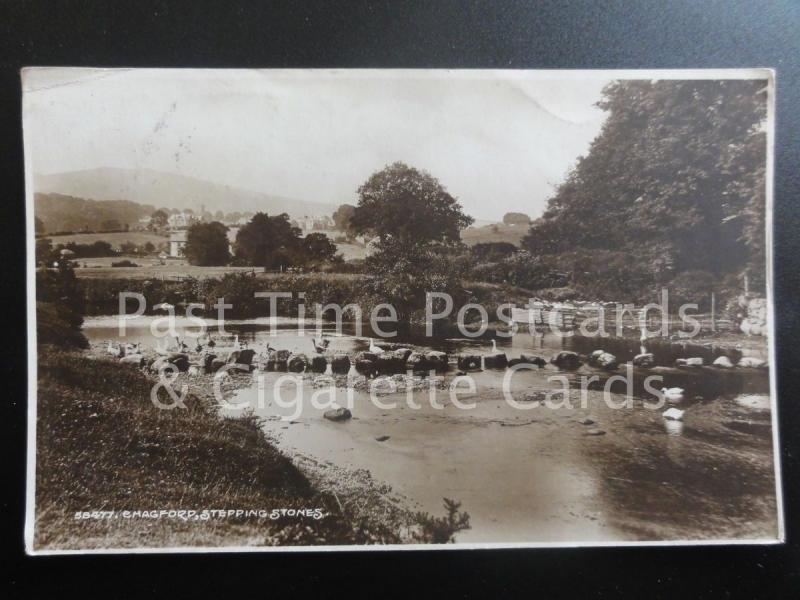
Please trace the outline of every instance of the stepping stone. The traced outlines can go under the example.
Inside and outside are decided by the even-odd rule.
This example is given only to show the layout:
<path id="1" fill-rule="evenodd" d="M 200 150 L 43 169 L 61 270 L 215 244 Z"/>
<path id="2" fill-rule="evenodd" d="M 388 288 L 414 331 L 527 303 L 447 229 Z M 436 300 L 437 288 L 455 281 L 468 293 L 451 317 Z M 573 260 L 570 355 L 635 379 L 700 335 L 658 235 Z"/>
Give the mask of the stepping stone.
<path id="1" fill-rule="evenodd" d="M 379 442 L 383 442 L 391 438 L 389 437 L 391 436 L 383 435 L 375 438 L 375 440 Z"/>
<path id="2" fill-rule="evenodd" d="M 589 418 L 583 418 L 578 421 L 579 424 L 586 425 L 592 425 L 596 422 Z"/>
<path id="3" fill-rule="evenodd" d="M 600 436 L 605 435 L 606 432 L 603 430 L 594 428 L 586 431 L 586 435 L 595 436 Z"/>

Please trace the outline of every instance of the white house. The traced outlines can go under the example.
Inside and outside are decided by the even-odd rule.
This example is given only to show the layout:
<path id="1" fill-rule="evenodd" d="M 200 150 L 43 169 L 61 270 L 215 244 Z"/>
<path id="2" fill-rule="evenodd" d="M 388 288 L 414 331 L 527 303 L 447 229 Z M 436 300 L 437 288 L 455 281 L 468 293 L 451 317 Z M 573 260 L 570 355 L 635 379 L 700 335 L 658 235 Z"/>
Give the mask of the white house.
<path id="1" fill-rule="evenodd" d="M 169 215 L 168 220 L 168 224 L 172 229 L 183 228 L 188 227 L 196 218 L 192 213 L 182 212 L 178 213 Z"/>
<path id="2" fill-rule="evenodd" d="M 184 248 L 187 240 L 187 231 L 185 230 L 175 230 L 170 233 L 169 244 L 169 253 L 170 257 L 182 257 Z"/>

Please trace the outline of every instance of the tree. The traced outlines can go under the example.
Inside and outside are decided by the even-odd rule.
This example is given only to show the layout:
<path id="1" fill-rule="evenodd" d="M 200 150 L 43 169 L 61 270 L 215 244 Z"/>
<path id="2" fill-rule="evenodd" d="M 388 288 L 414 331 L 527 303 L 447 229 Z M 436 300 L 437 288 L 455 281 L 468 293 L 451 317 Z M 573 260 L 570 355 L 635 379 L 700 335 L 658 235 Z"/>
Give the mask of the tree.
<path id="1" fill-rule="evenodd" d="M 120 244 L 120 250 L 122 254 L 134 254 L 138 253 L 138 247 L 133 241 L 127 241 Z"/>
<path id="2" fill-rule="evenodd" d="M 245 264 L 274 269 L 284 268 L 296 263 L 301 249 L 300 240 L 301 230 L 290 224 L 289 216 L 285 213 L 271 217 L 265 213 L 256 213 L 251 220 L 238 231 L 234 247 L 234 251 L 237 259 Z"/>
<path id="3" fill-rule="evenodd" d="M 332 216 L 334 223 L 336 229 L 340 231 L 349 239 L 355 236 L 351 221 L 356 209 L 355 206 L 348 204 L 342 204 L 337 209 Z"/>
<path id="4" fill-rule="evenodd" d="M 542 218 L 534 222 L 522 245 L 534 255 L 582 252 L 586 258 L 603 251 L 620 253 L 644 268 L 652 286 L 664 285 L 684 271 L 709 272 L 716 277 L 739 272 L 755 261 L 764 272 L 762 255 L 766 149 L 766 135 L 762 125 L 766 114 L 766 82 L 754 80 L 635 81 L 612 82 L 604 90 L 599 106 L 609 114 L 601 132 L 552 197 Z M 632 287 L 617 280 L 614 285 L 628 290 Z"/>
<path id="5" fill-rule="evenodd" d="M 45 226 L 43 221 L 38 217 L 34 217 L 35 233 L 36 235 L 45 233 Z"/>
<path id="6" fill-rule="evenodd" d="M 227 236 L 227 227 L 221 223 L 215 221 L 208 223 L 196 222 L 188 228 L 186 244 L 184 248 L 184 254 L 190 264 L 202 266 L 219 266 L 228 264 L 230 260 L 229 243 Z"/>
<path id="7" fill-rule="evenodd" d="M 460 205 L 433 176 L 427 173 L 408 166 L 400 162 L 396 162 L 371 176 L 358 190 L 358 204 L 350 220 L 355 232 L 374 235 L 385 241 L 391 239 L 405 247 L 432 242 L 460 242 L 460 231 L 472 223 L 473 219 L 462 212 Z"/>
<path id="8" fill-rule="evenodd" d="M 476 244 L 470 248 L 470 252 L 477 260 L 486 261 L 497 261 L 507 257 L 517 251 L 518 249 L 515 245 L 507 242 L 485 242 Z"/>
<path id="9" fill-rule="evenodd" d="M 507 225 L 528 225 L 530 222 L 530 217 L 526 214 L 518 212 L 508 212 L 503 217 L 503 223 Z"/>
<path id="10" fill-rule="evenodd" d="M 101 229 L 105 231 L 118 231 L 122 229 L 122 226 L 118 220 L 114 219 L 109 219 L 103 221 L 101 225 Z"/>
<path id="11" fill-rule="evenodd" d="M 168 224 L 168 220 L 169 216 L 164 210 L 158 209 L 151 214 L 151 220 L 150 224 L 154 229 L 158 229 L 165 228 Z"/>
<path id="12" fill-rule="evenodd" d="M 36 240 L 35 247 L 35 255 L 37 264 L 42 264 L 49 267 L 54 260 L 54 252 L 51 238 L 41 238 Z"/>
<path id="13" fill-rule="evenodd" d="M 333 259 L 337 250 L 336 245 L 323 233 L 311 233 L 304 238 L 302 242 L 302 253 L 305 262 L 325 262 Z"/>
<path id="14" fill-rule="evenodd" d="M 410 246 L 403 245 L 397 240 L 391 238 L 375 243 L 375 251 L 366 258 L 367 271 L 374 276 L 365 283 L 377 303 L 390 303 L 398 314 L 398 325 L 402 328 L 408 328 L 411 322 L 422 320 L 422 311 L 426 305 L 426 292 L 445 292 L 458 299 L 463 293 L 461 282 L 465 274 L 463 266 L 458 260 L 463 247 L 460 243 L 422 243 Z"/>

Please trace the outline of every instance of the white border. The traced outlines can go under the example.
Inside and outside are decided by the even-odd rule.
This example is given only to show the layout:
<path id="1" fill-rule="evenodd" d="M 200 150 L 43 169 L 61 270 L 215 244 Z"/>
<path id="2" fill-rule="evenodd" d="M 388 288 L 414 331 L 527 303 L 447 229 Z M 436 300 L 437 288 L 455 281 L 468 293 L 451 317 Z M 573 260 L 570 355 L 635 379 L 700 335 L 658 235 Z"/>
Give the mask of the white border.
<path id="1" fill-rule="evenodd" d="M 777 401 L 773 274 L 773 210 L 775 122 L 775 71 L 769 68 L 648 70 L 534 70 L 360 69 L 268 69 L 255 71 L 273 76 L 303 79 L 309 78 L 332 77 L 395 79 L 412 76 L 418 79 L 438 79 L 444 76 L 456 79 L 550 80 L 625 79 L 700 79 L 767 79 L 768 97 L 767 105 L 766 230 L 769 376 L 778 526 L 778 536 L 774 538 L 703 540 L 672 540 L 601 542 L 596 541 L 511 543 L 459 543 L 444 545 L 422 544 L 301 546 L 267 547 L 256 546 L 236 547 L 174 547 L 44 550 L 34 549 L 36 437 L 37 359 L 35 293 L 35 234 L 34 217 L 33 160 L 26 128 L 28 105 L 24 94 L 38 91 L 26 85 L 26 73 L 50 69 L 88 73 L 123 71 L 130 69 L 101 69 L 77 67 L 29 67 L 21 70 L 23 97 L 23 131 L 26 193 L 28 380 L 26 511 L 24 534 L 26 553 L 33 556 L 91 554 L 115 554 L 297 552 L 354 551 L 506 549 L 523 548 L 631 547 L 750 545 L 769 545 L 785 543 L 785 533 Z M 233 69 L 143 69 L 137 71 L 157 70 L 163 73 L 187 74 L 226 73 L 234 74 L 254 71 Z"/>

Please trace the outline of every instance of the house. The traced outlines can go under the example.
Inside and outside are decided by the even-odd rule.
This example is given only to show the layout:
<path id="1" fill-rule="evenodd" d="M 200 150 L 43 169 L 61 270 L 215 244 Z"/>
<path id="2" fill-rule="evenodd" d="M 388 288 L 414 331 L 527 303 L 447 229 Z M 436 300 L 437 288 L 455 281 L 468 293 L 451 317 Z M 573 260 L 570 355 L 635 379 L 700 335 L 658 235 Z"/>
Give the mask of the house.
<path id="1" fill-rule="evenodd" d="M 188 236 L 188 229 L 182 229 L 180 230 L 174 230 L 170 232 L 169 243 L 169 256 L 175 258 L 179 258 L 184 256 L 184 249 L 186 245 Z M 233 246 L 235 242 L 239 227 L 228 227 L 227 236 L 229 244 L 229 250 L 232 255 L 233 253 Z"/>
<path id="2" fill-rule="evenodd" d="M 187 240 L 187 231 L 185 230 L 175 230 L 170 233 L 169 244 L 169 256 L 175 258 L 184 256 L 183 255 L 184 248 Z"/>
<path id="3" fill-rule="evenodd" d="M 168 223 L 169 227 L 176 229 L 188 227 L 196 218 L 192 213 L 184 212 L 169 215 L 168 219 Z"/>

